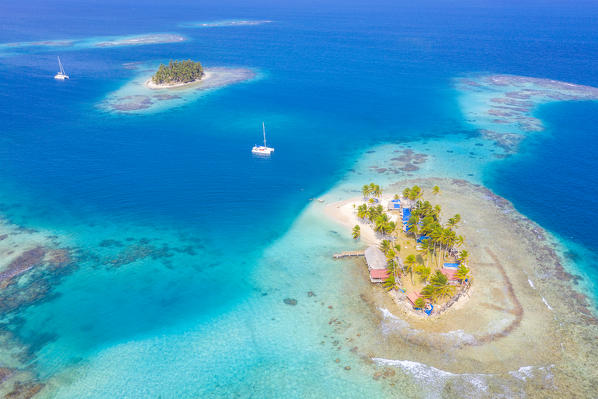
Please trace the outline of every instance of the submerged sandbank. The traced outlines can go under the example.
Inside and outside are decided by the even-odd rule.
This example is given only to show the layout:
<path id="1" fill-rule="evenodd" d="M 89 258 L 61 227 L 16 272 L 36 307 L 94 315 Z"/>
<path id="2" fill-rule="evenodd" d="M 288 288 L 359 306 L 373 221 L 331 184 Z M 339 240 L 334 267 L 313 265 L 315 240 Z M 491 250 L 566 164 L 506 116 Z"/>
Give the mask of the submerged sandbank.
<path id="1" fill-rule="evenodd" d="M 370 358 L 393 359 L 389 364 L 405 366 L 402 362 L 417 362 L 447 373 L 486 373 L 493 379 L 513 380 L 512 373 L 524 367 L 533 366 L 543 374 L 522 382 L 523 392 L 534 397 L 540 397 L 545 390 L 551 396 L 564 393 L 582 395 L 591 391 L 594 376 L 592 367 L 579 368 L 580 364 L 589 365 L 598 358 L 597 348 L 585 344 L 598 338 L 598 320 L 592 312 L 587 298 L 573 289 L 578 277 L 566 272 L 556 251 L 556 244 L 543 229 L 517 212 L 509 202 L 483 187 L 462 180 L 430 178 L 406 181 L 385 188 L 387 193 L 401 192 L 404 187 L 418 184 L 428 191 L 424 198 L 442 206 L 443 212 L 462 214 L 462 225 L 456 230 L 467 238 L 466 245 L 471 254 L 469 264 L 475 282 L 469 300 L 436 317 L 422 318 L 387 299 L 380 287 L 373 287 L 368 299 L 371 311 L 379 315 L 384 342 L 364 350 L 371 352 Z M 345 234 L 350 235 L 350 227 L 357 223 L 350 200 L 324 206 L 324 213 L 345 226 Z M 356 260 L 354 265 L 363 280 L 368 279 L 367 270 L 362 260 Z M 434 184 L 442 188 L 439 195 L 429 195 Z M 363 238 L 369 244 L 379 239 L 370 234 Z"/>
<path id="2" fill-rule="evenodd" d="M 253 26 L 274 22 L 269 20 L 250 20 L 232 19 L 230 20 L 225 20 L 205 22 L 190 22 L 179 24 L 180 27 L 187 28 L 203 28 L 226 27 L 230 27 Z"/>
<path id="3" fill-rule="evenodd" d="M 133 46 L 159 44 L 178 43 L 188 39 L 184 36 L 179 34 L 169 33 L 154 33 L 152 34 L 126 35 L 120 36 L 107 36 L 84 38 L 70 39 L 45 40 L 26 42 L 20 42 L 4 43 L 0 44 L 0 55 L 9 55 L 17 53 L 22 53 L 30 49 L 37 51 L 55 51 L 57 46 L 64 50 L 79 50 L 93 48 L 108 48 L 126 46 Z"/>
<path id="4" fill-rule="evenodd" d="M 498 74 L 494 75 L 474 75 L 455 79 L 455 85 L 461 94 L 459 102 L 467 121 L 476 126 L 484 137 L 493 141 L 509 153 L 516 151 L 518 145 L 525 136 L 544 129 L 541 121 L 532 114 L 533 110 L 539 105 L 551 102 L 566 101 L 589 101 L 598 100 L 598 88 L 554 80 L 513 75 Z"/>

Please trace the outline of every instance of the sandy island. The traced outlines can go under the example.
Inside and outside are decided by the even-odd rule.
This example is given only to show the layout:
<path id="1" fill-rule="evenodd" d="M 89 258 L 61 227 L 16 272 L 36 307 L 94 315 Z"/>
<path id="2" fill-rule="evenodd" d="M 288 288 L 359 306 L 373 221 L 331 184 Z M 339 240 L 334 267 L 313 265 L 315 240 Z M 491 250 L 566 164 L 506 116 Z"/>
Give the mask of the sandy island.
<path id="1" fill-rule="evenodd" d="M 201 78 L 194 80 L 190 82 L 185 82 L 166 84 L 160 84 L 154 83 L 151 77 L 145 81 L 145 86 L 150 89 L 156 90 L 157 89 L 189 88 L 196 86 L 200 83 L 205 83 L 209 84 L 214 78 L 214 72 L 210 70 L 205 70 Z"/>
<path id="2" fill-rule="evenodd" d="M 215 67 L 205 68 L 202 78 L 193 82 L 168 85 L 158 85 L 150 81 L 154 71 L 146 68 L 134 79 L 119 89 L 107 95 L 105 99 L 100 102 L 99 106 L 108 111 L 122 113 L 129 113 L 159 111 L 183 105 L 195 100 L 201 95 L 213 90 L 238 83 L 252 80 L 257 76 L 256 72 L 247 68 Z"/>
<path id="3" fill-rule="evenodd" d="M 488 377 L 496 376 L 523 381 L 525 394 L 535 397 L 558 397 L 557 392 L 568 392 L 572 397 L 592 391 L 592 381 L 597 381 L 591 364 L 598 356 L 596 345 L 587 345 L 598 338 L 598 320 L 591 311 L 587 297 L 572 289 L 578 278 L 565 271 L 555 244 L 542 228 L 517 212 L 509 202 L 483 187 L 460 180 L 431 178 L 405 181 L 384 188 L 386 198 L 415 183 L 425 189 L 424 199 L 441 205 L 443 214 L 461 213 L 462 223 L 456 232 L 465 236 L 467 248 L 471 255 L 468 264 L 475 282 L 468 298 L 437 317 L 422 317 L 414 313 L 401 297 L 393 301 L 380 285 L 371 285 L 371 291 L 363 297 L 373 314 L 378 314 L 385 339 L 374 346 L 360 350 L 362 356 L 383 365 L 392 365 L 405 368 L 417 362 L 454 373 L 485 372 Z M 324 214 L 346 227 L 346 235 L 356 223 L 361 226 L 363 248 L 381 240 L 368 225 L 357 220 L 352 203 L 359 204 L 363 198 L 356 197 L 324 206 Z M 358 277 L 369 282 L 368 272 L 363 259 L 338 261 L 354 263 Z M 439 195 L 430 194 L 434 184 L 442 189 Z M 524 375 L 516 374 L 525 369 Z"/>

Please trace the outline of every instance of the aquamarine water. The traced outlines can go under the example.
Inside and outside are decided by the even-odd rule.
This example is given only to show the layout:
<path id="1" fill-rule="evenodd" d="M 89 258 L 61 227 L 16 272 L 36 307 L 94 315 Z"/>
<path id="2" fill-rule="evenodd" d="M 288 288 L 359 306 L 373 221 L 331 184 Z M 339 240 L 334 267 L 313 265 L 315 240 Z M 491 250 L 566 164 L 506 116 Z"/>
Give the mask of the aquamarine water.
<path id="1" fill-rule="evenodd" d="M 551 103 L 534 111 L 547 128 L 523 142 L 520 153 L 504 161 L 489 156 L 494 149 L 478 137 L 475 124 L 465 118 L 453 79 L 473 73 L 510 73 L 598 86 L 595 3 L 578 3 L 573 7 L 545 2 L 518 4 L 371 2 L 214 3 L 114 2 L 33 2 L 2 4 L 0 43 L 122 36 L 163 32 L 180 34 L 189 39 L 179 43 L 101 48 L 26 48 L 0 59 L 0 197 L 4 216 L 14 223 L 58 235 L 64 244 L 76 249 L 78 270 L 57 282 L 47 300 L 5 316 L 6 325 L 31 351 L 27 362 L 38 377 L 49 384 L 48 392 L 58 398 L 235 397 L 360 397 L 411 394 L 372 381 L 365 362 L 331 344 L 330 318 L 350 319 L 349 332 L 368 331 L 367 308 L 355 296 L 341 295 L 355 282 L 330 260 L 330 253 L 354 245 L 339 227 L 318 217 L 309 200 L 325 194 L 343 178 L 339 191 L 375 177 L 386 184 L 395 177 L 378 175 L 367 168 L 384 156 L 384 145 L 406 143 L 433 157 L 418 175 L 462 177 L 484 184 L 513 202 L 519 210 L 569 242 L 569 255 L 587 276 L 595 275 L 598 266 L 589 260 L 598 253 L 590 228 L 598 222 L 593 206 L 597 192 L 594 130 L 596 110 L 595 103 Z M 261 79 L 218 89 L 174 109 L 132 115 L 107 112 L 99 106 L 105 96 L 132 81 L 138 72 L 122 64 L 164 62 L 172 58 L 193 58 L 209 66 L 241 67 L 258 71 Z M 271 159 L 252 158 L 248 149 L 260 140 L 260 123 L 265 120 L 275 153 Z M 192 29 L 180 24 L 233 19 L 272 20 L 262 25 Z M 72 78 L 66 82 L 53 81 L 58 54 Z M 296 307 L 283 304 L 285 297 L 298 299 Z"/>

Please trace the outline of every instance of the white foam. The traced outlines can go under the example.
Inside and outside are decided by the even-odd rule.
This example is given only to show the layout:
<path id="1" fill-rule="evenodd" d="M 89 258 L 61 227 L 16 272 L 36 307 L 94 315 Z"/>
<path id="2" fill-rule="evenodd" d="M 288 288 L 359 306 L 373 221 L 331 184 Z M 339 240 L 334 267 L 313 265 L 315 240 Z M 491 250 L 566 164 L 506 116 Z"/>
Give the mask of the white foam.
<path id="1" fill-rule="evenodd" d="M 438 398 L 442 397 L 443 389 L 446 383 L 453 379 L 458 379 L 461 383 L 455 384 L 463 389 L 462 397 L 468 397 L 475 398 L 488 391 L 488 387 L 487 378 L 493 376 L 492 374 L 456 374 L 421 363 L 407 360 L 395 360 L 380 358 L 373 358 L 372 360 L 379 365 L 398 367 L 402 369 L 421 383 L 423 387 L 427 388 L 427 398 Z"/>
<path id="2" fill-rule="evenodd" d="M 542 300 L 546 306 L 549 310 L 553 311 L 553 309 L 548 303 L 544 297 L 542 297 Z"/>
<path id="3" fill-rule="evenodd" d="M 489 373 L 453 373 L 418 362 L 407 360 L 396 360 L 381 358 L 371 358 L 377 365 L 397 367 L 401 369 L 421 383 L 422 388 L 426 390 L 425 398 L 441 398 L 446 384 L 452 382 L 451 388 L 458 387 L 463 390 L 457 394 L 464 398 L 478 398 L 488 393 L 491 378 L 495 381 L 492 385 L 496 388 L 497 377 L 504 391 L 500 393 L 493 391 L 493 397 L 525 397 L 523 386 L 518 387 L 522 390 L 516 395 L 513 384 L 508 382 L 509 376 L 524 383 L 531 378 L 541 378 L 548 388 L 554 388 L 553 377 L 550 371 L 555 365 L 543 366 L 524 366 L 514 371 L 509 371 L 507 376 Z"/>
<path id="4" fill-rule="evenodd" d="M 533 283 L 529 278 L 528 281 L 528 282 L 531 287 L 531 288 L 535 289 L 535 287 Z"/>
<path id="5" fill-rule="evenodd" d="M 524 382 L 531 378 L 538 377 L 538 373 L 540 373 L 539 375 L 543 380 L 547 382 L 551 380 L 553 376 L 550 372 L 551 368 L 554 367 L 554 364 L 547 366 L 524 366 L 515 371 L 510 371 L 509 374 L 513 377 Z"/>

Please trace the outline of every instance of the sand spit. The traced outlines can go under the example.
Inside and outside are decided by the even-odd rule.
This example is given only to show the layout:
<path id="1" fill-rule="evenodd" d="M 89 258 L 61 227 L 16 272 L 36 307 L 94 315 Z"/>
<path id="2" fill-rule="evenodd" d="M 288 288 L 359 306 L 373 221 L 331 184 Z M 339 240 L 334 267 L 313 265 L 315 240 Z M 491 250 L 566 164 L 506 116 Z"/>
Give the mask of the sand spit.
<path id="1" fill-rule="evenodd" d="M 522 379 L 521 392 L 500 392 L 516 397 L 558 397 L 563 394 L 584 396 L 589 392 L 595 392 L 598 377 L 593 366 L 598 359 L 598 319 L 593 314 L 587 297 L 573 289 L 578 277 L 567 273 L 556 251 L 556 244 L 543 229 L 517 212 L 507 200 L 497 196 L 484 187 L 461 180 L 432 178 L 404 181 L 385 188 L 385 193 L 401 192 L 404 187 L 417 184 L 425 188 L 425 199 L 442 206 L 444 215 L 460 213 L 463 221 L 457 232 L 465 236 L 467 249 L 471 252 L 470 266 L 474 280 L 473 290 L 468 300 L 436 317 L 422 318 L 391 301 L 380 287 L 373 287 L 363 298 L 372 313 L 378 315 L 383 339 L 380 344 L 359 350 L 363 356 L 414 361 L 455 374 L 484 373 L 501 386 L 512 386 L 513 370 L 531 366 L 550 368 L 550 385 L 544 378 Z M 346 234 L 355 223 L 351 199 L 324 207 L 325 214 L 347 227 Z M 368 278 L 363 260 L 356 260 L 355 267 L 363 280 Z M 363 234 L 364 247 L 379 238 L 372 234 Z M 433 185 L 441 187 L 441 195 L 430 194 Z"/>

